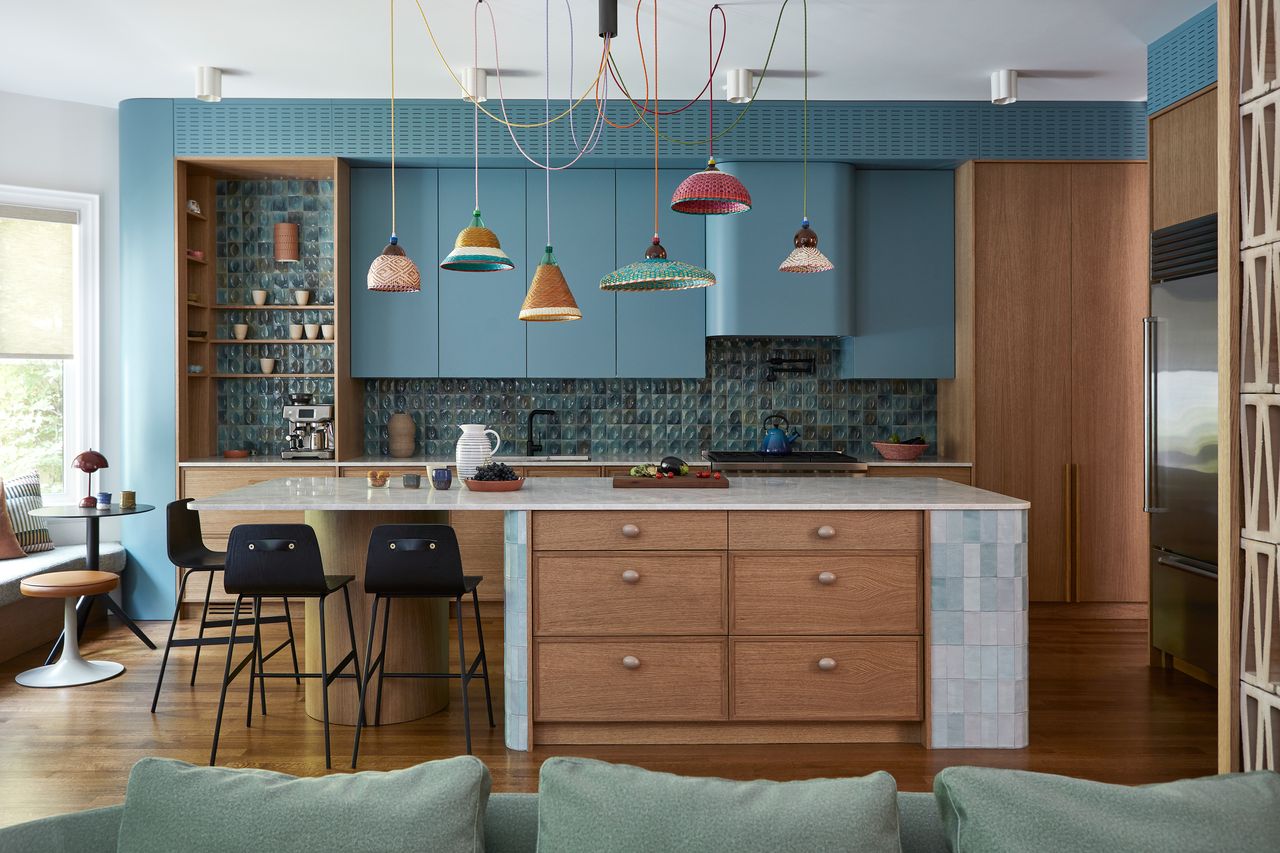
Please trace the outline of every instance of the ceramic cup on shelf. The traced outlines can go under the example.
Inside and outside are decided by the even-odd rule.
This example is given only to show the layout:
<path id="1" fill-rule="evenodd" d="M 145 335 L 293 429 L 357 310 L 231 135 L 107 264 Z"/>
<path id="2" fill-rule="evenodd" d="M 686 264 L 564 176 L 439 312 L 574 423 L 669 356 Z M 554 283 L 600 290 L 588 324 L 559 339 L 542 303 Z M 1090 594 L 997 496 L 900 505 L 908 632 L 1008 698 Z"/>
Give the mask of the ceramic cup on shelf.
<path id="1" fill-rule="evenodd" d="M 274 373 L 276 365 L 276 359 L 263 357 L 259 359 L 262 374 L 270 374 Z"/>
<path id="2" fill-rule="evenodd" d="M 314 340 L 319 338 L 320 330 L 319 324 L 309 323 L 304 325 L 305 334 L 307 339 Z"/>
<path id="3" fill-rule="evenodd" d="M 304 306 L 310 304 L 311 294 L 309 290 L 301 289 L 293 290 L 293 295 L 295 303 L 300 306 Z"/>
<path id="4" fill-rule="evenodd" d="M 320 324 L 321 337 L 326 340 L 333 340 L 334 327 L 332 324 Z"/>
<path id="5" fill-rule="evenodd" d="M 288 330 L 289 332 L 289 338 L 292 340 L 299 340 L 303 338 L 304 328 L 302 324 L 289 324 Z"/>
<path id="6" fill-rule="evenodd" d="M 268 295 L 268 291 L 264 290 L 253 290 L 251 293 L 254 305 L 261 306 L 265 305 L 267 303 Z"/>
<path id="7" fill-rule="evenodd" d="M 249 330 L 249 326 L 243 323 L 239 323 L 232 326 L 233 335 L 236 340 L 244 340 L 247 338 Z"/>

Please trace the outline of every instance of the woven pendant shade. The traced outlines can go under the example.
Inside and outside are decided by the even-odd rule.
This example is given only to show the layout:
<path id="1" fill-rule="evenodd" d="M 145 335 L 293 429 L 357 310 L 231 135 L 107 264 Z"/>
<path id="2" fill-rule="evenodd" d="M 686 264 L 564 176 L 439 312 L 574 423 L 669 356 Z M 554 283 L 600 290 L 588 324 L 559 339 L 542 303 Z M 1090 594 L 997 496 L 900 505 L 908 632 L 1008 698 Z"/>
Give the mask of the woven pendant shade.
<path id="1" fill-rule="evenodd" d="M 629 264 L 606 275 L 600 280 L 600 289 L 605 291 L 636 292 L 673 291 L 712 286 L 717 282 L 715 276 L 709 271 L 681 261 L 667 259 L 666 252 L 656 236 L 642 260 Z"/>
<path id="2" fill-rule="evenodd" d="M 745 186 L 735 176 L 719 171 L 713 157 L 705 169 L 684 179 L 673 194 L 670 206 L 673 211 L 697 215 L 720 215 L 740 213 L 751 209 L 751 197 Z"/>
<path id="3" fill-rule="evenodd" d="M 536 269 L 518 317 L 522 321 L 549 322 L 579 320 L 582 315 L 560 267 L 554 257 L 552 246 L 547 245 L 540 263 Z"/>
<path id="4" fill-rule="evenodd" d="M 397 237 L 393 234 L 381 254 L 376 257 L 370 266 L 367 277 L 367 289 L 371 291 L 386 292 L 420 292 L 420 276 L 418 268 L 406 255 L 398 243 Z"/>
<path id="5" fill-rule="evenodd" d="M 503 250 L 495 233 L 484 225 L 479 208 L 473 212 L 471 224 L 460 231 L 456 239 L 454 248 L 440 263 L 441 269 L 468 272 L 485 272 L 510 270 L 515 268 L 515 264 Z"/>
<path id="6" fill-rule="evenodd" d="M 297 262 L 299 258 L 300 229 L 298 223 L 284 222 L 275 223 L 273 228 L 274 254 L 274 259 L 279 262 Z"/>
<path id="7" fill-rule="evenodd" d="M 813 273 L 829 271 L 834 268 L 833 264 L 818 248 L 818 239 L 816 234 L 810 227 L 810 222 L 806 218 L 794 237 L 794 249 L 779 266 L 780 272 L 797 273 Z"/>

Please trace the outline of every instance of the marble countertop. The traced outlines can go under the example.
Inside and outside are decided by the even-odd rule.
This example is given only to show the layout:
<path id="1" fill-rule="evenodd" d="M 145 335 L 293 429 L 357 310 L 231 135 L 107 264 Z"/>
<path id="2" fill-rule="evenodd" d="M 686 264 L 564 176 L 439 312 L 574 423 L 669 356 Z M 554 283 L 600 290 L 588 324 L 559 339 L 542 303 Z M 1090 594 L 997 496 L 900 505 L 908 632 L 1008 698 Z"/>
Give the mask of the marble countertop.
<path id="1" fill-rule="evenodd" d="M 306 466 L 372 468 L 421 467 L 454 463 L 453 457 L 417 455 L 399 458 L 379 455 L 367 455 L 344 460 L 282 459 L 277 456 L 262 455 L 243 458 L 205 457 L 179 462 L 179 467 L 256 466 L 301 467 Z M 564 460 L 530 461 L 515 460 L 499 455 L 495 460 L 521 467 L 600 467 L 629 466 L 657 460 L 639 459 L 635 456 L 602 455 L 586 460 Z M 891 461 L 877 458 L 862 460 L 870 467 L 971 467 L 973 463 L 936 457 L 924 457 L 911 461 Z M 692 467 L 704 467 L 709 464 L 704 458 L 685 459 Z"/>
<path id="2" fill-rule="evenodd" d="M 362 478 L 303 477 L 273 479 L 192 502 L 195 510 L 266 511 L 279 509 L 344 511 L 405 510 L 467 511 L 472 510 L 610 510 L 626 509 L 677 510 L 1017 510 L 1030 508 L 1027 501 L 935 478 L 789 478 L 739 478 L 727 489 L 617 489 L 605 478 L 531 478 L 520 491 L 504 493 L 474 493 L 457 481 L 449 491 L 435 491 L 425 484 L 419 489 L 405 489 L 394 477 L 387 488 L 370 488 Z"/>

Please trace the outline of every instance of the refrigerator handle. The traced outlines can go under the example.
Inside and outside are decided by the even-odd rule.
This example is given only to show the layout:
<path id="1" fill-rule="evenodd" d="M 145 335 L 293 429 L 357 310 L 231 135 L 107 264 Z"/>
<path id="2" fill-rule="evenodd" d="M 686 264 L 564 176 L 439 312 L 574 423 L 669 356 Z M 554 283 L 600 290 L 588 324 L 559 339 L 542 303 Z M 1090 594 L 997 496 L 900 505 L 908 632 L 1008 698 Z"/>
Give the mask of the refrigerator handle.
<path id="1" fill-rule="evenodd" d="M 1153 464 L 1155 449 L 1154 431 L 1156 418 L 1155 405 L 1156 384 L 1155 363 L 1155 316 L 1142 317 L 1143 333 L 1143 442 L 1144 501 L 1143 512 L 1150 513 L 1156 511 L 1155 482 Z"/>
<path id="2" fill-rule="evenodd" d="M 1218 575 L 1215 568 L 1195 560 L 1188 558 L 1162 555 L 1156 559 L 1158 564 L 1217 581 Z"/>

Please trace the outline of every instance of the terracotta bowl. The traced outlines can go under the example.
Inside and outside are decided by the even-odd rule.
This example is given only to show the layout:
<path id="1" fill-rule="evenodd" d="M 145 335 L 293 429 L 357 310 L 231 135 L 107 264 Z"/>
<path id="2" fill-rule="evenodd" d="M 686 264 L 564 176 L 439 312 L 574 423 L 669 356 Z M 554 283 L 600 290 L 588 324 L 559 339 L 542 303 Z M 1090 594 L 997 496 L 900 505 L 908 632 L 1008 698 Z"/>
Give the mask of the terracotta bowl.
<path id="1" fill-rule="evenodd" d="M 232 458 L 234 459 L 247 458 L 250 454 L 247 449 L 225 449 L 222 454 L 224 458 Z"/>
<path id="2" fill-rule="evenodd" d="M 509 492 L 521 489 L 525 482 L 525 478 L 520 478 L 515 480 L 501 481 L 485 481 L 470 479 L 464 479 L 463 481 L 467 488 L 474 491 L 485 492 Z"/>
<path id="3" fill-rule="evenodd" d="M 909 461 L 917 459 L 928 449 L 929 444 L 906 444 L 887 442 L 872 442 L 872 445 L 883 458 L 892 461 Z"/>

